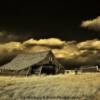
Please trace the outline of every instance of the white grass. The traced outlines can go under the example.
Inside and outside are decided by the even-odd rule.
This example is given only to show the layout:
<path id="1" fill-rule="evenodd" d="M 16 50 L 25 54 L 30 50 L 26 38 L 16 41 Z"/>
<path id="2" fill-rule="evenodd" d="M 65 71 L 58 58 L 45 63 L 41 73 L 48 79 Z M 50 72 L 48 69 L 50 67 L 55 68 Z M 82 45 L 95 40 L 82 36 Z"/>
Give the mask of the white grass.
<path id="1" fill-rule="evenodd" d="M 41 97 L 46 96 L 53 97 L 54 100 L 63 100 L 64 96 L 65 97 L 67 98 L 64 100 L 100 100 L 100 73 L 81 73 L 77 75 L 72 74 L 58 75 L 51 76 L 53 75 L 47 76 L 40 76 L 22 77 L 14 77 L 0 76 L 0 100 L 34 100 L 34 97 L 38 98 L 35 100 L 38 100 L 40 96 Z M 44 100 L 51 100 L 51 98 L 47 98 Z M 41 98 L 39 99 L 41 100 Z M 57 97 L 58 96 L 60 97 Z"/>

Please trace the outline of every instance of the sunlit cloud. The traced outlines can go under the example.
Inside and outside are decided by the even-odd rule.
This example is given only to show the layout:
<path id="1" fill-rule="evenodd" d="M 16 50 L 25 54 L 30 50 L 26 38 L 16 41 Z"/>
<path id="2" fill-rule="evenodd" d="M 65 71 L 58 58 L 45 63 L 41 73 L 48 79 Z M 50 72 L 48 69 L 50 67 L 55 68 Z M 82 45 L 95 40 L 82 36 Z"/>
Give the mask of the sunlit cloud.
<path id="1" fill-rule="evenodd" d="M 99 16 L 94 19 L 87 20 L 82 22 L 81 24 L 81 28 L 82 27 L 95 30 L 100 31 L 100 16 Z"/>
<path id="2" fill-rule="evenodd" d="M 59 59 L 64 59 L 62 60 L 66 65 L 69 61 L 71 65 L 73 63 L 76 64 L 80 63 L 78 64 L 86 63 L 91 64 L 100 63 L 100 59 L 99 61 L 100 55 L 100 40 L 97 39 L 89 40 L 77 43 L 76 41 L 63 41 L 59 39 L 55 38 L 49 38 L 47 39 L 42 39 L 38 40 L 30 39 L 26 41 L 22 42 L 24 43 L 18 42 L 11 42 L 0 44 L 0 54 L 1 58 L 0 59 L 0 63 L 4 61 L 2 60 L 8 59 L 8 58 L 16 55 L 20 53 L 34 53 L 43 51 L 52 50 L 53 54 L 54 52 L 55 57 Z M 62 47 L 60 48 L 56 47 L 58 46 Z M 31 46 L 28 45 L 32 44 L 31 45 Z M 54 46 L 53 48 L 51 47 Z"/>
<path id="3" fill-rule="evenodd" d="M 77 46 L 79 49 L 100 49 L 100 40 L 96 39 L 92 39 L 94 40 L 89 40 L 78 43 Z"/>
<path id="4" fill-rule="evenodd" d="M 30 39 L 24 42 L 23 41 L 23 45 L 45 45 L 48 46 L 46 45 L 51 46 L 61 46 L 65 44 L 65 41 L 61 41 L 60 39 L 56 38 L 50 38 L 48 39 L 40 39 L 38 40 Z"/>

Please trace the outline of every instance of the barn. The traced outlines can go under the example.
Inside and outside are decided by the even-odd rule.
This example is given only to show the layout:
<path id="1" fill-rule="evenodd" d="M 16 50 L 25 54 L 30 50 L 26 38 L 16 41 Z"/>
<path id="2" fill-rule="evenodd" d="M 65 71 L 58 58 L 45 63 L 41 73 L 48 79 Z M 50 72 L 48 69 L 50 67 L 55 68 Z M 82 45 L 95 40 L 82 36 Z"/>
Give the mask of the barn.
<path id="1" fill-rule="evenodd" d="M 64 73 L 64 67 L 57 61 L 55 57 L 51 51 L 43 51 L 45 52 L 31 53 L 26 53 L 17 55 L 12 61 L 0 67 L 0 75 L 21 75 L 28 76 L 34 74 L 38 75 L 43 74 L 55 74 Z"/>
<path id="2" fill-rule="evenodd" d="M 87 66 L 81 66 L 80 69 L 81 72 L 98 72 L 99 70 L 98 66 L 89 65 Z"/>

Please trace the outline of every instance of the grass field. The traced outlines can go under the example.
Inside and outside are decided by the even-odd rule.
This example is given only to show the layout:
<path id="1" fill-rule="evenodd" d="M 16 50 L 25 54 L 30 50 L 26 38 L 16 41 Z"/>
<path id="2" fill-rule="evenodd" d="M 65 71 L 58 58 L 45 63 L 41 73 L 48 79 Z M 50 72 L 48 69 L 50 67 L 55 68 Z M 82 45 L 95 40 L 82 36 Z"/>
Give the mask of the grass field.
<path id="1" fill-rule="evenodd" d="M 57 75 L 51 76 L 53 75 L 47 76 L 40 76 L 22 77 L 16 77 L 0 76 L 0 100 L 100 100 L 100 73 L 81 73 L 77 75 L 75 75 L 71 73 L 72 74 Z"/>

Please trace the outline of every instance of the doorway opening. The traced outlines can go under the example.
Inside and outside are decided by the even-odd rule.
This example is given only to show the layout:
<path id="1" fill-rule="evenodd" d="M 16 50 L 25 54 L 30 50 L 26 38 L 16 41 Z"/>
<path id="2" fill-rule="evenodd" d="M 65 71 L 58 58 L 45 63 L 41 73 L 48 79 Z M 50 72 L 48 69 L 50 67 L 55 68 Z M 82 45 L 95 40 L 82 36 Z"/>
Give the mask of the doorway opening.
<path id="1" fill-rule="evenodd" d="M 41 74 L 47 74 L 48 75 L 53 74 L 54 75 L 56 71 L 55 69 L 55 65 L 50 64 L 46 64 L 42 66 Z"/>

